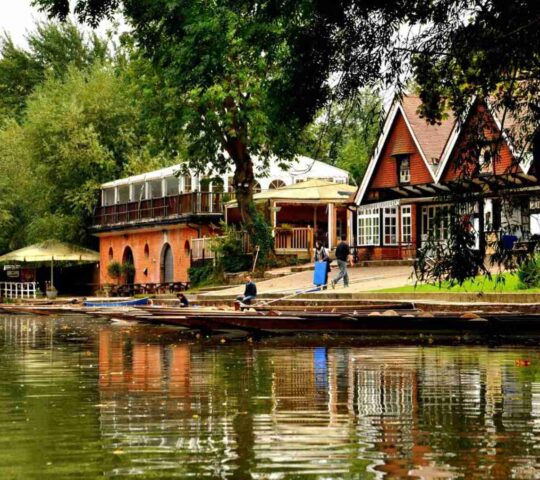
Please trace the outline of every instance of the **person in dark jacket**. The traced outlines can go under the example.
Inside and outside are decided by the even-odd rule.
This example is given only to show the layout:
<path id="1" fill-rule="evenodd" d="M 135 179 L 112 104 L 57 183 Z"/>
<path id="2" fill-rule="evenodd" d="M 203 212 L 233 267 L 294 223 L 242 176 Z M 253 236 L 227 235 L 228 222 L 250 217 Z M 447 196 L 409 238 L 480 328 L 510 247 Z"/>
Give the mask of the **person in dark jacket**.
<path id="1" fill-rule="evenodd" d="M 246 275 L 245 279 L 246 279 L 244 294 L 238 297 L 236 299 L 244 304 L 249 305 L 257 296 L 257 288 L 250 275 Z"/>
<path id="2" fill-rule="evenodd" d="M 343 278 L 344 287 L 349 287 L 349 278 L 347 270 L 347 265 L 349 262 L 352 267 L 352 258 L 349 246 L 344 239 L 347 237 L 342 237 L 342 241 L 338 245 L 335 252 L 337 263 L 339 268 L 339 272 L 337 276 L 331 281 L 332 288 L 335 288 L 336 283 Z"/>
<path id="3" fill-rule="evenodd" d="M 315 245 L 315 249 L 314 262 L 326 262 L 326 269 L 323 289 L 326 289 L 326 285 L 328 284 L 328 276 L 331 268 L 330 266 L 331 260 L 328 254 L 327 250 L 322 242 L 318 240 Z"/>
<path id="4" fill-rule="evenodd" d="M 189 301 L 186 296 L 182 293 L 178 293 L 177 296 L 178 299 L 181 307 L 189 307 Z"/>

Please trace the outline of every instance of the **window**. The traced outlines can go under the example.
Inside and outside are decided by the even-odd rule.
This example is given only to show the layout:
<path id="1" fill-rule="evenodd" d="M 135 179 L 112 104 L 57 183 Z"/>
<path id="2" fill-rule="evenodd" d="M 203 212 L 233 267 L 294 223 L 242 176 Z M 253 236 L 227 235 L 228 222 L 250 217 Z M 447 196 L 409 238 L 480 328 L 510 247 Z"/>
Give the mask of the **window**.
<path id="1" fill-rule="evenodd" d="M 147 244 L 145 244 L 144 251 L 144 255 L 145 259 L 148 259 L 149 257 L 149 245 Z"/>
<path id="2" fill-rule="evenodd" d="M 179 181 L 177 177 L 173 176 L 171 177 L 166 177 L 165 180 L 165 195 L 168 196 L 177 195 L 179 192 Z"/>
<path id="3" fill-rule="evenodd" d="M 449 235 L 450 219 L 450 207 L 447 205 L 434 205 L 432 206 L 427 206 L 422 208 L 422 240 L 427 241 L 432 235 L 431 239 L 438 241 L 447 240 Z"/>
<path id="4" fill-rule="evenodd" d="M 403 244 L 408 244 L 412 243 L 412 214 L 410 206 L 402 206 L 401 209 L 401 236 Z"/>
<path id="5" fill-rule="evenodd" d="M 224 190 L 224 183 L 222 179 L 220 178 L 214 178 L 211 183 L 212 188 L 212 192 L 217 193 L 222 193 Z"/>
<path id="6" fill-rule="evenodd" d="M 480 173 L 486 175 L 493 174 L 494 172 L 493 157 L 492 159 L 491 151 L 489 147 L 482 147 L 479 157 L 479 163 Z"/>
<path id="7" fill-rule="evenodd" d="M 399 179 L 400 183 L 404 184 L 406 183 L 410 183 L 411 176 L 410 173 L 410 161 L 408 156 L 401 156 L 403 157 L 398 157 L 399 167 Z"/>
<path id="8" fill-rule="evenodd" d="M 269 189 L 277 189 L 286 186 L 285 182 L 281 180 L 277 179 L 271 182 L 269 186 Z"/>
<path id="9" fill-rule="evenodd" d="M 192 192 L 192 179 L 191 175 L 187 174 L 183 176 L 183 192 L 186 193 Z"/>
<path id="10" fill-rule="evenodd" d="M 257 193 L 261 192 L 261 186 L 258 181 L 254 181 L 253 186 L 253 193 Z"/>
<path id="11" fill-rule="evenodd" d="M 379 236 L 379 230 L 380 214 L 378 208 L 374 208 L 370 209 L 365 209 L 359 210 L 358 217 L 358 245 L 379 245 L 380 241 Z"/>
<path id="12" fill-rule="evenodd" d="M 103 189 L 103 205 L 107 206 L 110 205 L 114 205 L 115 203 L 115 188 L 106 188 L 108 189 Z"/>
<path id="13" fill-rule="evenodd" d="M 109 261 L 112 261 L 114 256 L 113 249 L 111 246 L 108 251 L 108 257 Z"/>
<path id="14" fill-rule="evenodd" d="M 140 201 L 145 199 L 146 198 L 145 191 L 145 185 L 142 181 L 141 183 L 136 183 L 132 184 L 132 196 L 131 201 Z"/>
<path id="15" fill-rule="evenodd" d="M 160 179 L 155 179 L 157 180 L 152 180 L 147 182 L 148 186 L 148 198 L 159 198 L 163 196 L 162 187 L 162 180 Z"/>
<path id="16" fill-rule="evenodd" d="M 129 202 L 129 185 L 121 185 L 119 186 L 118 187 L 118 192 L 117 203 L 125 203 Z"/>
<path id="17" fill-rule="evenodd" d="M 385 207 L 383 211 L 383 241 L 384 245 L 394 245 L 398 243 L 397 234 L 397 221 L 398 217 L 397 213 L 398 211 L 397 207 Z"/>

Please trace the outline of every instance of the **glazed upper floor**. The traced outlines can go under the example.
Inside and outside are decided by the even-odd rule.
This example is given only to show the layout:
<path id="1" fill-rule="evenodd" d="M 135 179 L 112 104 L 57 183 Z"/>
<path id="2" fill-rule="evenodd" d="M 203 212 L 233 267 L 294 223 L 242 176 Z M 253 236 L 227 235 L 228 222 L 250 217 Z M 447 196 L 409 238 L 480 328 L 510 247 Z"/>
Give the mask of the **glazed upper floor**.
<path id="1" fill-rule="evenodd" d="M 517 146 L 520 133 L 515 122 L 510 115 L 499 114 L 486 102 L 477 100 L 472 103 L 465 119 L 459 122 L 451 112 L 438 124 L 430 124 L 418 114 L 421 100 L 414 96 L 405 96 L 400 100 L 396 100 L 390 109 L 373 155 L 368 166 L 366 174 L 356 194 L 355 200 L 358 205 L 400 198 L 433 196 L 447 193 L 457 189 L 483 192 L 494 188 L 510 188 L 527 186 L 538 182 L 531 168 L 531 155 Z"/>
<path id="2" fill-rule="evenodd" d="M 184 174 L 184 165 L 179 164 L 174 166 L 153 171 L 109 182 L 102 185 L 101 192 L 101 206 L 108 206 L 161 198 L 196 192 L 208 192 L 212 193 L 229 192 L 234 192 L 232 171 L 222 175 L 200 174 L 188 171 Z M 254 159 L 254 166 L 256 182 L 254 188 L 255 192 L 287 186 L 307 180 L 316 179 L 329 180 L 336 183 L 349 183 L 349 173 L 344 170 L 322 162 L 304 156 L 300 156 L 291 164 L 289 169 L 282 169 L 277 160 L 270 163 L 269 168 L 264 172 L 262 168 L 262 162 Z"/>

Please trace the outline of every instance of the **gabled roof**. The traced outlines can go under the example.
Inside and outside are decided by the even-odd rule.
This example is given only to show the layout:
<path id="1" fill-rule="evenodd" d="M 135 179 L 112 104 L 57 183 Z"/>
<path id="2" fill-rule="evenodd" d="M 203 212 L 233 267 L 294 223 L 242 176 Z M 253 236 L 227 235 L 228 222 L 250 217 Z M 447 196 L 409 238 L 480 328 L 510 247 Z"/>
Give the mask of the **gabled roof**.
<path id="1" fill-rule="evenodd" d="M 525 145 L 524 133 L 520 130 L 521 126 L 513 113 L 506 111 L 496 110 L 492 105 L 488 99 L 485 102 L 489 112 L 510 150 L 515 159 L 521 158 L 519 165 L 521 169 L 524 173 L 528 173 L 532 160 L 529 150 L 530 146 Z M 441 156 L 441 161 L 438 169 L 436 179 L 438 183 L 441 179 L 463 128 L 463 123 L 455 121 L 444 150 Z M 466 112 L 466 119 L 470 115 L 472 107 L 477 104 L 477 99 L 473 98 L 470 103 Z"/>
<path id="2" fill-rule="evenodd" d="M 437 172 L 439 167 L 442 153 L 449 137 L 455 125 L 455 115 L 451 112 L 447 112 L 446 117 L 440 123 L 433 125 L 428 122 L 418 114 L 419 109 L 422 103 L 421 99 L 417 96 L 403 96 L 401 103 L 406 119 L 415 136 L 426 159 L 433 172 Z"/>
<path id="3" fill-rule="evenodd" d="M 453 114 L 449 114 L 440 124 L 431 125 L 417 113 L 422 100 L 416 95 L 406 95 L 400 99 L 396 97 L 387 115 L 382 132 L 370 161 L 365 175 L 355 197 L 355 202 L 359 205 L 363 198 L 392 129 L 395 120 L 398 114 L 401 113 L 418 150 L 426 165 L 434 182 L 439 169 L 440 160 L 449 137 L 456 123 Z M 407 149 L 408 145 L 402 147 Z"/>

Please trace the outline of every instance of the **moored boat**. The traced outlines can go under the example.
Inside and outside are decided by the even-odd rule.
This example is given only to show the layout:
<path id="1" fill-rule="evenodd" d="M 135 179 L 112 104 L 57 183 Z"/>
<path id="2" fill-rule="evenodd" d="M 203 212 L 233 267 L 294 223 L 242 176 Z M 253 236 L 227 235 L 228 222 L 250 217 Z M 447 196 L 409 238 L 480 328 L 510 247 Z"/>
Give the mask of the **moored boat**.
<path id="1" fill-rule="evenodd" d="M 140 299 L 136 299 L 120 301 L 86 301 L 82 303 L 86 307 L 106 307 L 104 308 L 111 307 L 131 307 L 144 306 L 149 304 L 149 298 L 142 298 Z"/>

